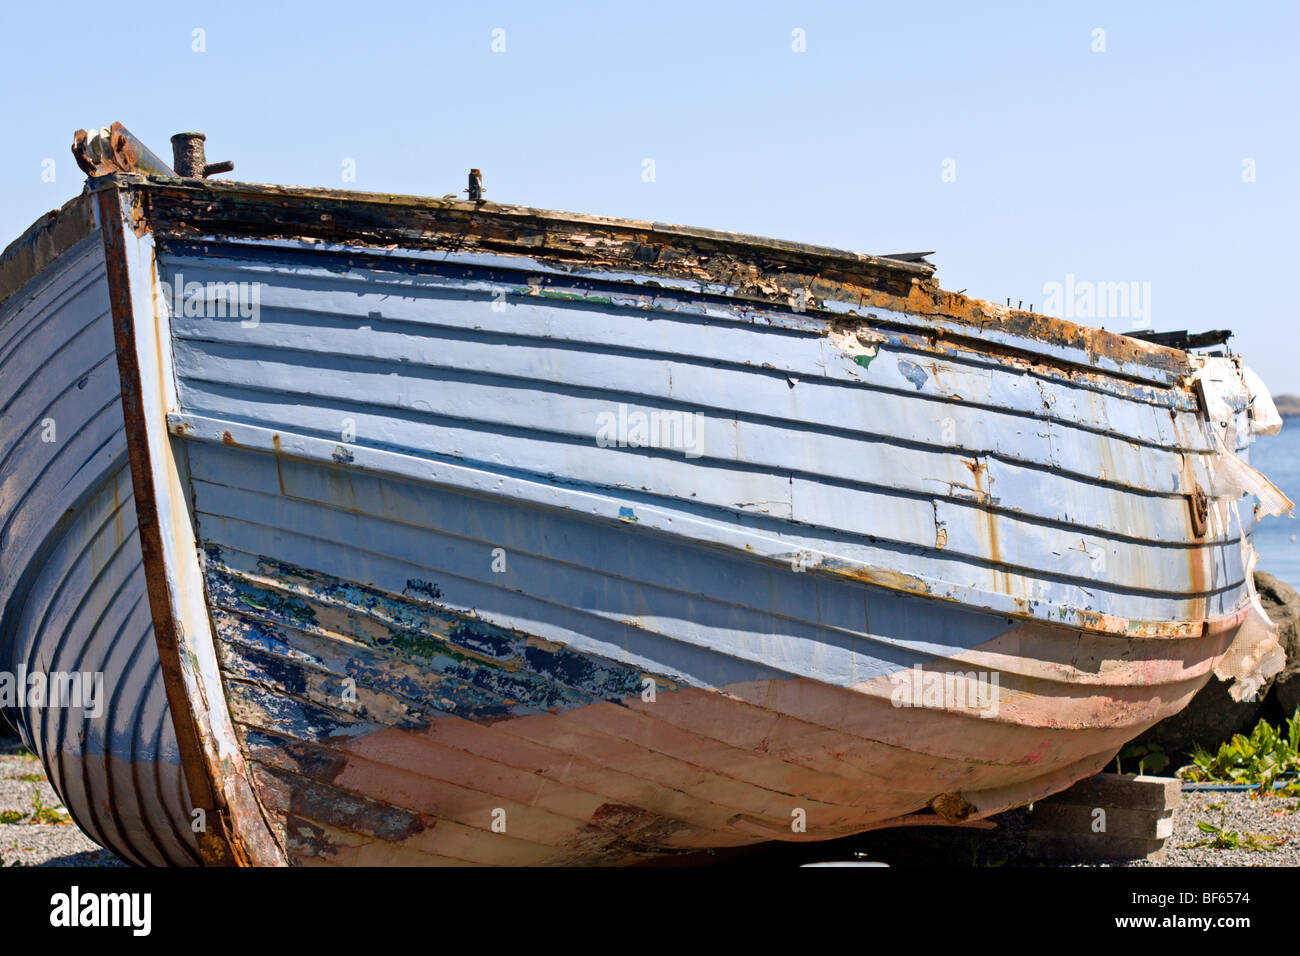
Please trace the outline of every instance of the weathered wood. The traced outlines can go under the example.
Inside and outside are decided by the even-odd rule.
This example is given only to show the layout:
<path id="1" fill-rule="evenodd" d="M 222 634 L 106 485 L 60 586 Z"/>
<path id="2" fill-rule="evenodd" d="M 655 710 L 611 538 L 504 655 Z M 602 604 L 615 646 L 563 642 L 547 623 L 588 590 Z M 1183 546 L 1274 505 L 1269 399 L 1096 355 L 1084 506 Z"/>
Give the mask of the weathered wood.
<path id="1" fill-rule="evenodd" d="M 0 256 L 0 304 L 4 303 L 27 283 L 42 273 L 79 242 L 93 234 L 96 228 L 94 203 L 89 196 L 83 194 L 69 201 L 59 210 L 49 212 L 34 224 L 20 237 L 8 245 Z"/>
<path id="2" fill-rule="evenodd" d="M 1138 810 L 1171 810 L 1179 805 L 1181 782 L 1175 778 L 1148 776 L 1134 776 L 1106 773 L 1080 781 L 1070 788 L 1047 799 L 1044 803 L 1091 807 L 1122 808 Z"/>
<path id="3" fill-rule="evenodd" d="M 1180 782 L 1174 778 L 1123 775 L 1107 773 L 1081 780 L 1069 789 L 1038 802 L 1033 807 L 1027 845 L 1028 855 L 1044 859 L 1070 860 L 1135 859 L 1164 859 L 1164 841 L 1173 834 L 1172 814 L 1180 799 Z"/>
<path id="4" fill-rule="evenodd" d="M 1146 860 L 1158 861 L 1167 858 L 1167 848 L 1164 840 L 1114 837 L 1102 839 L 1090 839 L 1088 834 L 1069 834 L 1034 831 L 1028 834 L 1026 852 L 1032 858 L 1050 860 Z"/>
<path id="5" fill-rule="evenodd" d="M 1134 837 L 1146 839 L 1165 839 L 1172 834 L 1172 811 L 1095 807 L 1062 803 L 1049 798 L 1034 805 L 1030 824 L 1031 832 L 1078 834 L 1082 837 L 1095 836 L 1099 838 Z M 1104 825 L 1104 830 L 1093 829 Z"/>

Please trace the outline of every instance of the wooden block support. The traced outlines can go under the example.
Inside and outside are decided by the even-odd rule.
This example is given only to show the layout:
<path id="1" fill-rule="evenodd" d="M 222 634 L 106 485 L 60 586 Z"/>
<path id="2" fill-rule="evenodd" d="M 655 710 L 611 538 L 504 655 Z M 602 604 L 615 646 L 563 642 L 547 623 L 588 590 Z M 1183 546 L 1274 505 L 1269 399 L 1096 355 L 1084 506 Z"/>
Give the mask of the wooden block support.
<path id="1" fill-rule="evenodd" d="M 1132 809 L 1173 810 L 1181 800 L 1181 784 L 1177 778 L 1146 776 L 1133 776 L 1105 773 L 1079 781 L 1068 789 L 1041 800 L 1041 804 L 1058 803 Z"/>
<path id="2" fill-rule="evenodd" d="M 1032 857 L 1057 860 L 1147 859 L 1163 860 L 1167 853 L 1165 841 L 1173 832 L 1173 812 L 1181 798 L 1179 781 L 1175 778 L 1102 774 L 1079 782 L 1069 789 L 1038 802 L 1033 806 L 1026 852 Z"/>
<path id="3" fill-rule="evenodd" d="M 1172 811 L 1157 812 L 1153 811 L 1060 804 L 1035 804 L 1030 828 L 1043 831 L 1162 840 L 1171 835 L 1173 826 Z"/>
<path id="4" fill-rule="evenodd" d="M 1136 838 L 1111 837 L 1098 840 L 1087 839 L 1094 834 L 1066 834 L 1032 830 L 1028 835 L 1026 850 L 1027 855 L 1034 859 L 1068 861 L 1131 860 L 1144 860 L 1161 861 L 1167 857 L 1167 848 L 1164 840 L 1147 840 Z"/>

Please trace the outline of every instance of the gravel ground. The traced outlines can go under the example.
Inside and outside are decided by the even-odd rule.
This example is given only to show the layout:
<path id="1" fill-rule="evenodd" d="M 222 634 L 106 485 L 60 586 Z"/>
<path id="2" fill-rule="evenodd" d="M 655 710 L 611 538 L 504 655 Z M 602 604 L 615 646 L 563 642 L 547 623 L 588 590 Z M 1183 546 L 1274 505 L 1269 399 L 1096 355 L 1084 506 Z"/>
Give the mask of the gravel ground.
<path id="1" fill-rule="evenodd" d="M 1169 843 L 1168 860 L 1161 864 L 1138 864 L 1177 866 L 1300 866 L 1300 798 L 1273 797 L 1257 798 L 1253 793 L 1225 792 L 1187 792 L 1175 817 L 1175 832 Z M 1248 833 L 1283 838 L 1274 850 L 1253 852 L 1247 849 L 1222 849 L 1210 847 L 1184 848 L 1188 844 L 1214 837 L 1196 828 L 1198 820 L 1238 833 L 1244 839 Z"/>
<path id="2" fill-rule="evenodd" d="M 1041 863 L 1026 856 L 1025 850 L 1030 814 L 1028 809 L 1013 810 L 994 819 L 997 827 L 990 830 L 938 827 L 880 831 L 823 846 L 834 851 L 816 854 L 824 860 L 859 858 L 885 862 L 893 866 L 951 867 L 996 866 L 1116 866 L 1144 867 L 1231 866 L 1277 867 L 1300 866 L 1300 799 L 1271 796 L 1257 799 L 1251 792 L 1185 792 L 1174 814 L 1174 833 L 1167 841 L 1167 858 L 1162 861 L 1119 861 L 1111 863 Z M 1253 851 L 1246 848 L 1190 847 L 1194 843 L 1214 838 L 1196 826 L 1201 821 L 1238 833 L 1243 841 L 1247 834 L 1282 838 L 1273 850 Z"/>
<path id="3" fill-rule="evenodd" d="M 0 738 L 0 866 L 125 866 L 114 855 L 98 846 L 74 824 L 45 777 L 39 759 L 25 751 L 18 741 Z"/>

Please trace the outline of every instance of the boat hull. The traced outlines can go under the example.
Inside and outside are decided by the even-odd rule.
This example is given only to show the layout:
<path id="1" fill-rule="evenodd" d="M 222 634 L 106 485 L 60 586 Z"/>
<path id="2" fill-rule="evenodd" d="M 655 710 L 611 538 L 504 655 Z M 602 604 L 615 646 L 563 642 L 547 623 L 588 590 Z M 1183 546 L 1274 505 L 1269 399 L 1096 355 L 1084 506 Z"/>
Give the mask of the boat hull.
<path id="1" fill-rule="evenodd" d="M 1207 534 L 1191 536 L 1187 492 L 1210 479 L 1209 440 L 1184 393 L 1113 377 L 1046 374 L 895 331 L 846 339 L 683 288 L 646 291 L 635 274 L 548 270 L 533 259 L 248 241 L 162 239 L 158 273 L 172 297 L 168 326 L 177 387 L 167 432 L 183 459 L 216 656 L 254 788 L 288 860 L 301 863 L 623 863 L 776 839 L 825 839 L 917 818 L 961 824 L 1043 796 L 1103 767 L 1126 741 L 1191 700 L 1235 637 L 1246 590 L 1242 543 L 1254 520 L 1216 504 Z M 226 317 L 176 301 L 176 290 L 192 284 L 192 298 L 224 289 Z M 662 414 L 677 415 L 674 442 L 631 432 Z M 257 320 L 234 314 L 235 290 L 258 288 Z"/>
<path id="2" fill-rule="evenodd" d="M 50 250 L 51 232 L 36 230 L 33 244 L 46 250 L 48 262 L 0 305 L 0 603 L 0 687 L 5 715 L 41 760 L 54 789 L 84 832 L 126 861 L 152 865 L 185 865 L 199 862 L 185 780 L 155 646 L 130 476 L 102 239 L 88 210 L 64 211 L 78 229 Z M 60 701 L 52 692 L 63 678 L 71 683 Z"/>
<path id="3" fill-rule="evenodd" d="M 926 285 L 927 267 L 699 231 L 469 204 L 324 197 L 266 188 L 106 178 L 95 186 L 101 255 L 97 352 L 117 358 L 97 406 L 54 344 L 31 338 L 29 362 L 55 356 L 54 389 L 102 430 L 102 451 L 67 484 L 5 478 L 6 520 L 34 531 L 8 566 L 0 645 L 13 665 L 69 660 L 101 668 L 114 687 L 119 733 L 102 733 L 103 770 L 75 763 L 77 722 L 22 718 L 79 823 L 134 862 L 280 864 L 625 864 L 769 840 L 820 840 L 921 819 L 962 825 L 1059 790 L 1100 769 L 1128 739 L 1183 707 L 1211 676 L 1257 675 L 1261 637 L 1223 669 L 1252 612 L 1250 534 L 1264 487 L 1249 468 L 1250 398 L 1230 362 L 1210 382 L 1185 354 L 962 299 Z M 124 796 L 119 767 L 153 770 L 158 788 Z M 47 400 L 20 388 L 29 433 Z M 76 625 L 43 632 L 44 606 Z M 106 630 L 76 624 L 87 600 Z"/>
<path id="4" fill-rule="evenodd" d="M 239 552 L 239 533 L 226 532 L 205 554 L 211 607 L 228 698 L 258 792 L 290 860 L 302 864 L 625 864 L 771 840 L 820 840 L 917 820 L 913 815 L 936 808 L 955 824 L 1045 796 L 1103 767 L 1127 739 L 1186 705 L 1235 634 L 1234 622 L 1200 637 L 1139 640 L 1091 635 L 955 610 L 936 616 L 914 598 L 873 591 L 868 598 L 873 618 L 927 622 L 934 632 L 928 652 L 914 645 L 899 655 L 914 664 L 843 688 L 754 666 L 664 654 L 664 674 L 448 611 L 425 581 L 410 579 L 404 596 Z M 751 679 L 699 686 L 705 673 L 719 670 Z M 874 638 L 906 645 L 905 634 L 881 634 Z M 949 696 L 955 677 L 966 707 Z"/>

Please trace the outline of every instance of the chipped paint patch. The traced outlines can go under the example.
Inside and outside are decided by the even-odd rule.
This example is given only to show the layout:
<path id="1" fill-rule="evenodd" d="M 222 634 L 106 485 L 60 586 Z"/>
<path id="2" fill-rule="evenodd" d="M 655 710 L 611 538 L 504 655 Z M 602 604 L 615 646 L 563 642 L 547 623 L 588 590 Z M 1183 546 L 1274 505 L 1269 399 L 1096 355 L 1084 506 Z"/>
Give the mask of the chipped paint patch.
<path id="1" fill-rule="evenodd" d="M 864 326 L 851 327 L 843 323 L 836 323 L 831 326 L 828 336 L 837 349 L 852 358 L 857 365 L 864 369 L 868 369 L 878 353 L 880 345 L 888 340 L 888 336 Z"/>
<path id="2" fill-rule="evenodd" d="M 431 602 L 436 602 L 442 598 L 441 588 L 431 582 L 415 579 L 409 579 L 403 594 L 407 596 L 420 596 Z"/>
<path id="3" fill-rule="evenodd" d="M 942 549 L 946 547 L 948 538 L 946 523 L 940 516 L 938 502 L 932 502 L 934 510 L 935 534 L 935 548 Z"/>
<path id="4" fill-rule="evenodd" d="M 925 369 L 920 365 L 909 360 L 899 359 L 898 366 L 900 373 L 907 381 L 911 382 L 918 391 L 923 387 L 929 377 Z"/>
<path id="5" fill-rule="evenodd" d="M 327 710 L 340 709 L 343 682 L 354 681 L 359 696 L 370 695 L 369 713 L 401 714 L 403 724 L 422 725 L 436 713 L 451 712 L 470 720 L 495 720 L 507 715 L 560 710 L 603 700 L 616 701 L 641 693 L 645 676 L 640 668 L 582 653 L 491 624 L 439 603 L 440 591 L 425 581 L 407 584 L 418 598 L 395 595 L 261 557 L 251 566 L 248 560 L 210 544 L 206 550 L 207 589 L 227 674 L 264 685 L 285 688 Z M 337 720 L 303 713 L 293 721 L 300 728 Z M 673 688 L 670 679 L 653 676 L 658 689 Z"/>

